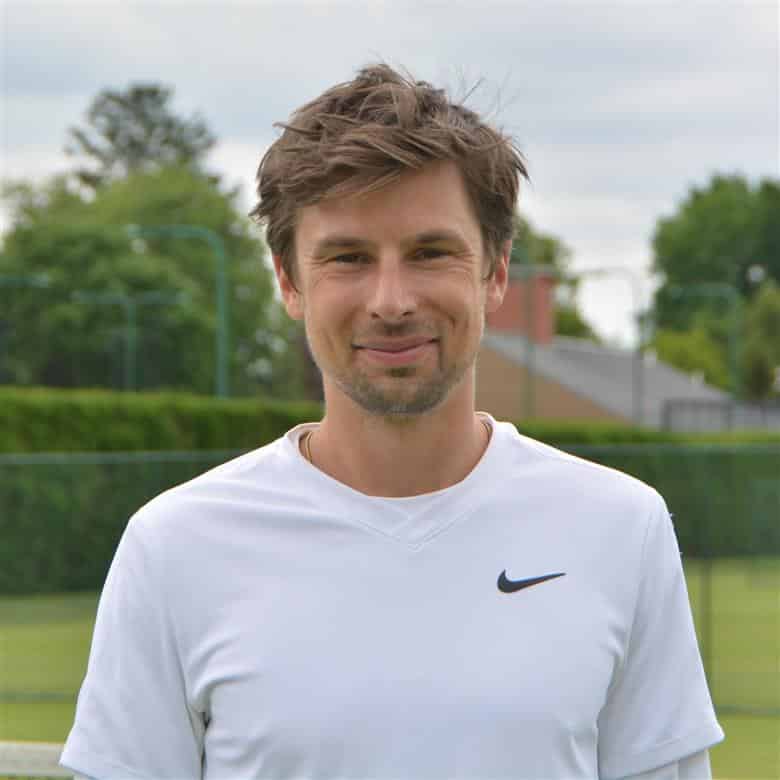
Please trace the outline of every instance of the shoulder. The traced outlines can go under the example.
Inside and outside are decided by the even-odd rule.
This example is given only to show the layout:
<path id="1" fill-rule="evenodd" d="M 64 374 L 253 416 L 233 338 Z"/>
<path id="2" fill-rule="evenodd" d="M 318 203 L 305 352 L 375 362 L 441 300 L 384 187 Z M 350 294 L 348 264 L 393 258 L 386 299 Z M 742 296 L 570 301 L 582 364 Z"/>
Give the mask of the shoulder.
<path id="1" fill-rule="evenodd" d="M 551 514 L 557 510 L 571 516 L 591 519 L 596 522 L 629 527 L 643 535 L 650 525 L 663 524 L 668 520 L 668 511 L 664 500 L 656 489 L 637 478 L 621 471 L 596 463 L 523 435 L 510 423 L 502 422 L 495 425 L 500 438 L 502 480 L 513 485 L 525 495 L 537 496 Z"/>
<path id="2" fill-rule="evenodd" d="M 252 507 L 255 515 L 265 507 L 272 507 L 287 502 L 292 494 L 300 494 L 301 474 L 289 433 L 266 445 L 225 462 L 188 481 L 175 486 L 161 493 L 142 506 L 131 518 L 129 525 L 138 536 L 157 537 L 170 534 L 191 537 L 203 526 L 217 526 L 234 518 L 246 517 L 248 507 Z"/>
<path id="3" fill-rule="evenodd" d="M 602 553 L 620 551 L 627 565 L 640 566 L 649 539 L 671 527 L 671 520 L 665 501 L 655 488 L 628 474 L 587 460 L 520 434 L 511 423 L 500 423 L 498 427 L 501 438 L 496 473 L 501 484 L 495 488 L 514 505 L 522 507 L 522 515 L 535 517 L 547 527 L 555 530 L 561 543 L 598 545 Z"/>

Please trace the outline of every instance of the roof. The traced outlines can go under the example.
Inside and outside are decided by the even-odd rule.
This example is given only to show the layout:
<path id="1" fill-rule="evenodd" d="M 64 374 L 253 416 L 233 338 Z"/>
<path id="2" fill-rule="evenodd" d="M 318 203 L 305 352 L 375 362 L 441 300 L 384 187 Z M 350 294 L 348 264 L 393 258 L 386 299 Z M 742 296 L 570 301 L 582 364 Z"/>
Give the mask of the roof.
<path id="1" fill-rule="evenodd" d="M 523 335 L 486 331 L 483 344 L 515 363 L 525 367 L 532 360 L 534 373 L 553 381 L 588 399 L 614 414 L 630 420 L 634 418 L 634 379 L 635 353 L 625 349 L 603 346 L 587 340 L 565 337 L 556 337 L 547 345 L 534 344 L 530 349 L 527 339 Z M 642 425 L 661 428 L 663 402 L 673 399 L 726 401 L 731 396 L 645 354 L 638 377 L 637 394 L 641 397 Z"/>

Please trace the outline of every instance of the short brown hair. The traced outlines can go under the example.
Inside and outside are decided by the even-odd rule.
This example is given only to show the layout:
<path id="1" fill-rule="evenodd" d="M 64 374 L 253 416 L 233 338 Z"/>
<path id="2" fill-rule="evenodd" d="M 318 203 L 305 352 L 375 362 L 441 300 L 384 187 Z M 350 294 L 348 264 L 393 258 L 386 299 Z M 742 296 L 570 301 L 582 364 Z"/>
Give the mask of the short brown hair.
<path id="1" fill-rule="evenodd" d="M 276 124 L 284 130 L 262 158 L 256 175 L 258 202 L 249 215 L 267 225 L 266 238 L 273 254 L 280 256 L 283 269 L 294 280 L 294 233 L 299 209 L 326 199 L 374 191 L 396 180 L 405 170 L 416 170 L 433 161 L 450 160 L 458 165 L 482 232 L 483 243 L 490 259 L 488 276 L 492 275 L 501 247 L 513 236 L 513 218 L 521 176 L 529 179 L 524 159 L 511 138 L 482 121 L 476 113 L 451 101 L 443 90 L 403 76 L 384 63 L 361 68 L 354 80 L 334 86 L 293 113 L 289 122 Z"/>

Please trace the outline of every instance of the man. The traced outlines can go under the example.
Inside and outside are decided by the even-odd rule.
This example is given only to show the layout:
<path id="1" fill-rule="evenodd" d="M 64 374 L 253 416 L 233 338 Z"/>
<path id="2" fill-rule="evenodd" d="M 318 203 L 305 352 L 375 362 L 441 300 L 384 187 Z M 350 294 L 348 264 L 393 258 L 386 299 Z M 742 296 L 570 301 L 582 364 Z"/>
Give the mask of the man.
<path id="1" fill-rule="evenodd" d="M 508 139 L 426 83 L 409 81 L 384 65 L 370 67 L 298 110 L 259 166 L 257 218 L 264 220 L 284 303 L 291 317 L 302 320 L 324 383 L 325 417 L 156 498 L 130 519 L 102 593 L 89 665 L 62 764 L 94 778 L 632 778 L 709 778 L 707 748 L 722 739 L 702 671 L 674 531 L 661 497 L 639 481 L 521 437 L 513 426 L 474 412 L 474 366 L 486 314 L 500 306 L 506 288 L 513 212 L 525 164 Z"/>

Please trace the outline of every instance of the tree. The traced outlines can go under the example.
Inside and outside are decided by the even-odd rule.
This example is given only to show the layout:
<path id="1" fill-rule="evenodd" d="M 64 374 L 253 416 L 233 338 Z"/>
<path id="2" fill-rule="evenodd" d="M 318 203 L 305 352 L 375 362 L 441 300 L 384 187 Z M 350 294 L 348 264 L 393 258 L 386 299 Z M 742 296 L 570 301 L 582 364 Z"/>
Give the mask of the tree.
<path id="1" fill-rule="evenodd" d="M 514 219 L 514 235 L 510 263 L 517 264 L 527 263 L 533 265 L 541 265 L 550 266 L 554 271 L 563 276 L 567 270 L 572 254 L 570 249 L 559 239 L 553 235 L 544 233 L 535 229 L 527 219 L 516 212 Z"/>
<path id="2" fill-rule="evenodd" d="M 175 167 L 136 172 L 104 185 L 90 198 L 69 188 L 62 177 L 37 187 L 27 184 L 6 186 L 6 193 L 13 219 L 0 258 L 0 275 L 47 274 L 50 287 L 36 290 L 0 288 L 0 306 L 6 326 L 3 356 L 4 374 L 12 383 L 64 386 L 108 386 L 121 377 L 122 344 L 125 322 L 121 307 L 75 302 L 71 296 L 75 290 L 136 296 L 149 291 L 187 292 L 188 305 L 145 306 L 140 310 L 139 379 L 140 388 L 176 388 L 209 394 L 214 392 L 215 338 L 215 260 L 209 247 L 202 241 L 168 235 L 133 238 L 125 228 L 130 224 L 151 227 L 172 224 L 191 224 L 210 228 L 223 238 L 228 256 L 231 345 L 230 363 L 231 385 L 234 395 L 262 391 L 284 397 L 297 394 L 297 361 L 288 354 L 288 324 L 274 298 L 272 272 L 264 260 L 265 248 L 250 220 L 237 209 L 235 193 L 223 193 L 213 181 L 189 168 Z"/>
<path id="3" fill-rule="evenodd" d="M 555 331 L 557 335 L 588 339 L 597 343 L 600 339 L 582 314 L 576 302 L 578 280 L 570 271 L 571 250 L 557 237 L 536 230 L 526 218 L 517 213 L 514 218 L 515 228 L 510 264 L 518 265 L 525 264 L 540 266 L 549 266 L 557 279 L 556 292 L 557 300 L 555 314 Z"/>
<path id="4" fill-rule="evenodd" d="M 598 343 L 602 341 L 590 325 L 584 318 L 581 312 L 574 304 L 565 302 L 557 302 L 555 312 L 555 334 L 563 336 L 585 339 Z"/>
<path id="5" fill-rule="evenodd" d="M 780 367 L 780 287 L 773 280 L 763 284 L 746 312 L 745 323 L 745 345 L 742 364 L 746 396 L 755 399 L 765 399 L 778 393 L 776 381 Z"/>
<path id="6" fill-rule="evenodd" d="M 177 116 L 170 106 L 173 89 L 156 84 L 135 84 L 122 91 L 105 89 L 96 96 L 88 108 L 85 126 L 70 129 L 66 154 L 87 159 L 89 165 L 76 169 L 75 174 L 79 181 L 90 189 L 94 189 L 133 173 L 169 167 L 191 167 L 202 172 L 202 166 L 205 156 L 215 143 L 215 139 L 202 119 L 196 116 L 187 119 Z"/>
<path id="7" fill-rule="evenodd" d="M 720 385 L 712 359 L 712 349 L 717 350 L 721 365 L 729 366 L 729 341 L 735 328 L 739 329 L 738 337 L 742 350 L 740 385 L 746 395 L 755 398 L 765 393 L 772 382 L 771 350 L 767 350 L 768 333 L 755 325 L 749 313 L 758 301 L 759 279 L 780 282 L 780 181 L 767 178 L 752 186 L 744 177 L 715 175 L 706 188 L 693 188 L 674 214 L 659 220 L 653 236 L 654 268 L 662 277 L 649 318 L 659 330 L 657 343 L 673 340 L 675 348 L 659 347 L 659 355 L 686 371 L 688 365 L 706 363 L 710 369 L 700 368 L 709 380 Z M 743 316 L 735 322 L 734 302 L 727 294 L 728 288 L 735 289 Z M 702 354 L 696 359 L 696 348 L 702 348 Z M 776 331 L 774 341 L 780 340 L 780 331 Z M 688 344 L 688 351 L 681 348 L 681 344 Z"/>
<path id="8" fill-rule="evenodd" d="M 697 327 L 687 331 L 657 330 L 650 345 L 662 361 L 692 375 L 698 375 L 709 384 L 725 390 L 729 389 L 731 380 L 728 367 L 721 349 L 704 328 Z"/>
<path id="9" fill-rule="evenodd" d="M 755 286 L 751 279 L 751 268 L 762 268 L 767 277 L 780 282 L 780 181 L 766 179 L 752 187 L 744 177 L 715 175 L 706 188 L 692 190 L 673 215 L 658 220 L 652 241 L 654 254 L 653 267 L 662 277 L 662 283 L 656 294 L 654 305 L 654 319 L 659 328 L 687 329 L 698 312 L 709 311 L 720 317 L 720 304 L 712 298 L 686 298 L 684 302 L 675 296 L 674 287 L 687 287 L 706 282 L 731 284 L 746 300 L 754 296 Z"/>

